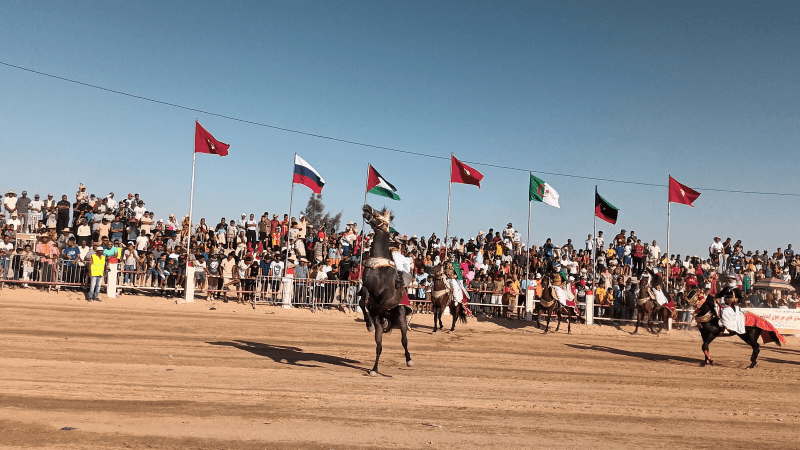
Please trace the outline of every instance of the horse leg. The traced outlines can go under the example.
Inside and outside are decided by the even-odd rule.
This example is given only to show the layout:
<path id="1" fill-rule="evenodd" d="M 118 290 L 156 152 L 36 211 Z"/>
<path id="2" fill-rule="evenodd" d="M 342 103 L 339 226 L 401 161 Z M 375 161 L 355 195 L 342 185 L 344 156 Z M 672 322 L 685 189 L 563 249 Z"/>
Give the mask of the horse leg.
<path id="1" fill-rule="evenodd" d="M 450 307 L 450 312 L 452 316 L 452 323 L 451 327 L 450 332 L 454 332 L 458 315 L 458 306 L 449 305 L 449 309 Z"/>
<path id="2" fill-rule="evenodd" d="M 537 329 L 541 329 L 541 321 L 540 323 L 541 317 L 541 308 L 540 310 L 537 306 L 536 313 L 536 325 Z"/>
<path id="3" fill-rule="evenodd" d="M 757 365 L 757 359 L 760 352 L 760 345 L 758 342 L 758 338 L 760 334 L 760 330 L 756 327 L 752 327 L 752 329 L 746 330 L 746 334 L 740 334 L 739 337 L 744 341 L 749 344 L 752 348 L 751 363 L 746 369 L 754 369 Z"/>
<path id="4" fill-rule="evenodd" d="M 549 330 L 549 326 L 552 313 L 552 311 L 548 310 L 547 311 L 547 320 L 545 329 L 544 334 L 547 334 Z"/>
<path id="5" fill-rule="evenodd" d="M 367 304 L 368 299 L 369 295 L 366 288 L 362 287 L 360 291 L 360 296 L 359 305 L 362 311 L 366 325 L 368 331 L 373 331 L 374 325 L 373 321 L 368 311 Z"/>
<path id="6" fill-rule="evenodd" d="M 714 364 L 710 357 L 710 348 L 709 346 L 716 336 L 707 324 L 704 327 L 700 329 L 703 340 L 702 348 L 705 358 L 703 365 L 712 365 Z"/>
<path id="7" fill-rule="evenodd" d="M 557 326 L 555 330 L 557 333 L 560 327 L 561 319 L 561 313 L 560 309 L 558 309 L 556 310 L 557 318 Z"/>
<path id="8" fill-rule="evenodd" d="M 407 333 L 408 329 L 406 317 L 406 310 L 404 306 L 400 306 L 399 319 L 399 324 L 401 332 L 401 342 L 404 349 L 407 366 L 410 367 L 414 365 L 408 350 L 408 344 Z"/>
<path id="9" fill-rule="evenodd" d="M 653 328 L 654 317 L 654 312 L 652 309 L 648 310 L 648 327 L 649 331 L 653 334 L 655 334 L 655 332 Z"/>
<path id="10" fill-rule="evenodd" d="M 571 323 L 572 311 L 569 311 L 571 312 L 567 315 L 568 333 L 569 335 L 571 332 Z M 577 318 L 576 319 L 577 321 Z"/>
<path id="11" fill-rule="evenodd" d="M 435 334 L 437 331 L 437 319 L 438 313 L 436 308 L 432 305 L 431 307 L 433 318 L 434 327 L 433 328 L 432 334 Z"/>
<path id="12" fill-rule="evenodd" d="M 638 328 L 639 328 L 642 316 L 642 314 L 641 310 L 637 305 L 637 309 L 636 316 L 637 318 L 635 331 L 631 334 L 637 334 L 638 332 Z"/>
<path id="13" fill-rule="evenodd" d="M 375 331 L 376 353 L 376 357 L 374 365 L 372 369 L 369 373 L 370 376 L 376 376 L 378 373 L 378 365 L 380 356 L 382 352 L 382 341 L 383 327 L 378 324 L 378 326 L 375 326 Z M 377 316 L 373 319 L 377 322 Z"/>

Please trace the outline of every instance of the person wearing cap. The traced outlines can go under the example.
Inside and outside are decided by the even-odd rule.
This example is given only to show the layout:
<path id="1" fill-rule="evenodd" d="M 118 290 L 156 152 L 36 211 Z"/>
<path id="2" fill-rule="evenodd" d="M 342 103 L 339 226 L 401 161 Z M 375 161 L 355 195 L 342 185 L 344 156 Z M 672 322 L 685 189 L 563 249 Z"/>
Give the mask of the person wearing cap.
<path id="1" fill-rule="evenodd" d="M 56 244 L 60 251 L 64 252 L 63 251 L 67 246 L 69 239 L 73 239 L 76 243 L 77 241 L 69 228 L 63 228 L 56 241 Z"/>
<path id="2" fill-rule="evenodd" d="M 12 213 L 17 212 L 17 196 L 13 190 L 9 190 L 4 197 L 3 202 L 5 217 L 7 220 L 11 218 Z"/>
<path id="3" fill-rule="evenodd" d="M 110 192 L 106 198 L 106 206 L 111 210 L 112 214 L 116 214 L 118 203 L 114 198 L 114 193 Z"/>
<path id="4" fill-rule="evenodd" d="M 55 268 L 54 264 L 60 253 L 60 252 L 57 246 L 51 243 L 48 235 L 42 235 L 38 237 L 38 242 L 35 247 L 35 254 L 40 257 L 40 263 L 39 273 L 40 281 L 46 282 L 50 282 L 54 281 Z"/>
<path id="5" fill-rule="evenodd" d="M 722 257 L 724 247 L 719 236 L 715 236 L 714 241 L 709 248 L 709 255 L 714 263 L 718 264 L 718 269 L 721 274 L 724 271 L 723 266 L 724 259 Z"/>
<path id="6" fill-rule="evenodd" d="M 76 278 L 77 261 L 80 259 L 81 253 L 80 248 L 76 245 L 74 237 L 70 235 L 67 239 L 61 251 L 61 256 L 65 262 L 62 271 L 62 280 L 71 283 L 80 283 L 83 281 Z M 61 239 L 63 235 L 58 238 Z"/>
<path id="7" fill-rule="evenodd" d="M 21 222 L 18 217 L 18 213 L 15 211 L 11 213 L 11 218 L 6 221 L 6 225 L 9 226 L 13 227 L 14 233 L 18 233 L 22 232 L 21 227 Z"/>

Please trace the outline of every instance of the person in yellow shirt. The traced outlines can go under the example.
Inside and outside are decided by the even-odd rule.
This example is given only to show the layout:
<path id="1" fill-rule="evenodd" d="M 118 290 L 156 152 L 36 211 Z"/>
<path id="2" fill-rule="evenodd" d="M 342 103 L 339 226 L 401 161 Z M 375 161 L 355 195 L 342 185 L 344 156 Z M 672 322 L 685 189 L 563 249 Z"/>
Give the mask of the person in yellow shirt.
<path id="1" fill-rule="evenodd" d="M 607 303 L 607 292 L 601 280 L 597 287 L 595 291 L 594 302 L 596 306 L 596 317 L 604 317 L 606 308 L 604 307 Z"/>
<path id="2" fill-rule="evenodd" d="M 105 249 L 101 246 L 97 246 L 95 253 L 87 257 L 87 262 L 91 262 L 90 271 L 90 286 L 87 300 L 89 302 L 96 301 L 100 302 L 99 295 L 100 288 L 105 270 L 106 258 L 103 253 Z"/>

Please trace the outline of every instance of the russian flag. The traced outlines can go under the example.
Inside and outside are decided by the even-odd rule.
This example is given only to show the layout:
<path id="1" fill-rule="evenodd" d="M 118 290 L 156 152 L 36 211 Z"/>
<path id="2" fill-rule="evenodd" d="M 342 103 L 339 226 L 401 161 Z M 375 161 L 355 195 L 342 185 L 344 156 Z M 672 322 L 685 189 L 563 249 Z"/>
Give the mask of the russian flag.
<path id="1" fill-rule="evenodd" d="M 295 165 L 294 170 L 293 183 L 302 184 L 310 188 L 315 194 L 320 194 L 325 183 L 324 179 L 321 176 L 314 168 L 299 156 L 296 153 L 295 158 Z"/>

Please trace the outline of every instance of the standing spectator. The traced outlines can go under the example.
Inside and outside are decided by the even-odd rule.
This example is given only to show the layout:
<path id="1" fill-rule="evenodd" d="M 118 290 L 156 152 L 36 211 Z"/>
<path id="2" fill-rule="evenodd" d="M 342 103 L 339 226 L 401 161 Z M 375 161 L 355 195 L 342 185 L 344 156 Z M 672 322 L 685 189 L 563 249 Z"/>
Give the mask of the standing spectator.
<path id="1" fill-rule="evenodd" d="M 50 243 L 48 235 L 41 235 L 38 240 L 35 250 L 36 255 L 40 257 L 40 264 L 39 269 L 40 281 L 45 282 L 51 282 L 55 281 L 55 260 L 59 255 L 60 253 L 57 246 Z"/>
<path id="2" fill-rule="evenodd" d="M 69 227 L 70 203 L 67 199 L 67 195 L 62 195 L 62 199 L 56 204 L 57 218 L 56 229 L 59 230 Z"/>
<path id="3" fill-rule="evenodd" d="M 263 243 L 268 239 L 270 232 L 270 223 L 268 219 L 268 214 L 266 213 L 261 216 L 261 220 L 258 223 L 258 240 Z"/>
<path id="4" fill-rule="evenodd" d="M 35 194 L 33 202 L 32 200 L 28 207 L 29 222 L 32 228 L 37 224 L 39 220 L 46 221 L 46 219 L 42 214 L 43 207 L 43 203 L 40 199 L 39 194 Z"/>
<path id="5" fill-rule="evenodd" d="M 8 279 L 8 273 L 11 266 L 14 253 L 14 245 L 11 241 L 9 235 L 4 235 L 3 238 L 2 243 L 0 243 L 0 276 L 4 279 Z"/>
<path id="6" fill-rule="evenodd" d="M 256 222 L 254 214 L 250 214 L 249 221 L 248 219 L 245 223 L 247 244 L 251 244 L 255 247 L 257 240 L 257 236 L 258 222 Z"/>
<path id="7" fill-rule="evenodd" d="M 13 190 L 9 190 L 4 198 L 3 203 L 5 214 L 6 219 L 10 219 L 13 213 L 17 212 L 17 197 Z"/>

